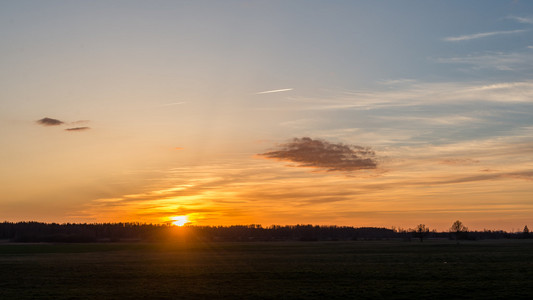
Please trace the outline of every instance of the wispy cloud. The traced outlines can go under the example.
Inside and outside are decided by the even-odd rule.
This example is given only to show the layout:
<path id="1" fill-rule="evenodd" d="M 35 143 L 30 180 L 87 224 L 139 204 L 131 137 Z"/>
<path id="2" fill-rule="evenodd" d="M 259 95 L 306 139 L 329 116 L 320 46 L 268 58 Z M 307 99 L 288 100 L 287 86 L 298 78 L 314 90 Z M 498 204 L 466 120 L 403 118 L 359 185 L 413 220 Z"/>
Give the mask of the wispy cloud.
<path id="1" fill-rule="evenodd" d="M 452 37 L 447 37 L 442 40 L 446 41 L 451 42 L 456 42 L 465 41 L 483 38 L 494 36 L 514 34 L 526 32 L 528 30 L 520 29 L 518 30 L 500 31 L 496 31 L 480 33 L 472 34 L 468 35 L 464 35 Z"/>
<path id="2" fill-rule="evenodd" d="M 304 97 L 295 98 L 285 110 L 290 109 L 300 111 L 304 110 L 315 111 L 341 111 L 350 110 L 367 111 L 371 114 L 373 110 L 420 106 L 448 105 L 468 105 L 479 102 L 506 103 L 533 103 L 533 81 L 518 81 L 516 82 L 505 82 L 485 83 L 473 82 L 469 83 L 461 82 L 452 82 L 436 83 L 418 82 L 405 86 L 400 86 L 378 91 L 355 91 L 332 94 L 327 97 L 318 98 Z M 436 114 L 442 119 L 435 119 L 430 123 L 446 123 L 478 121 L 478 115 L 467 115 L 463 112 L 446 115 Z M 388 115 L 380 115 L 379 118 L 403 118 L 406 116 Z M 424 116 L 412 114 L 408 114 L 407 117 L 418 118 L 421 122 Z M 434 115 L 425 118 L 434 118 L 438 116 Z"/>
<path id="3" fill-rule="evenodd" d="M 429 184 L 433 185 L 448 184 L 467 183 L 470 182 L 485 181 L 492 180 L 509 178 L 514 179 L 533 180 L 533 171 L 526 170 L 524 171 L 501 173 L 486 174 L 458 177 L 450 179 L 446 179 L 431 181 L 423 182 L 425 181 L 418 182 L 413 183 L 419 185 Z"/>
<path id="4" fill-rule="evenodd" d="M 64 124 L 64 122 L 57 119 L 55 119 L 46 117 L 36 121 L 39 124 L 45 126 L 56 126 Z"/>
<path id="5" fill-rule="evenodd" d="M 414 122 L 418 124 L 448 125 L 452 125 L 476 122 L 477 121 L 482 121 L 479 119 L 471 116 L 459 115 L 448 115 L 436 116 L 431 116 L 424 117 L 418 116 L 380 116 L 376 118 L 387 121 L 410 122 Z"/>
<path id="6" fill-rule="evenodd" d="M 130 194 L 109 194 L 104 198 L 93 201 L 79 212 L 80 216 L 90 216 L 98 220 L 116 220 L 119 216 L 126 220 L 138 218 L 152 222 L 167 221 L 169 216 L 187 214 L 198 224 L 259 224 L 326 223 L 335 217 L 341 224 L 351 224 L 355 215 L 362 226 L 370 224 L 372 211 L 383 215 L 395 211 L 396 222 L 409 223 L 413 218 L 435 210 L 452 211 L 449 215 L 438 217 L 447 223 L 458 207 L 478 212 L 494 209 L 501 214 L 500 198 L 491 196 L 505 191 L 511 195 L 504 205 L 514 209 L 521 209 L 521 215 L 531 215 L 531 207 L 527 192 L 533 178 L 533 170 L 523 162 L 532 150 L 533 143 L 523 144 L 511 144 L 500 139 L 495 140 L 474 144 L 472 142 L 442 146 L 422 145 L 400 149 L 380 150 L 380 157 L 387 155 L 393 159 L 380 159 L 379 169 L 388 169 L 386 176 L 377 176 L 371 172 L 353 172 L 357 178 L 323 172 L 311 173 L 262 160 L 222 160 L 199 166 L 185 166 L 168 170 L 161 182 L 138 188 Z M 482 168 L 497 169 L 497 171 L 488 172 Z M 346 220 L 337 216 L 348 213 Z M 325 211 L 331 216 L 323 217 Z"/>
<path id="7" fill-rule="evenodd" d="M 527 24 L 533 24 L 533 17 L 525 17 L 513 16 L 509 16 L 508 19 L 511 19 L 516 21 L 520 23 Z"/>
<path id="8" fill-rule="evenodd" d="M 459 57 L 443 58 L 436 59 L 437 62 L 444 63 L 470 65 L 474 69 L 493 69 L 503 71 L 529 71 L 533 65 L 533 54 L 529 51 L 522 52 L 516 52 L 506 53 L 500 52 L 484 53 Z M 527 49 L 533 49 L 530 45 Z"/>
<path id="9" fill-rule="evenodd" d="M 90 122 L 90 120 L 80 120 L 72 122 L 68 123 L 71 125 L 79 125 L 86 124 Z"/>
<path id="10" fill-rule="evenodd" d="M 307 136 L 302 138 L 295 138 L 290 142 L 279 145 L 279 150 L 263 153 L 259 155 L 267 158 L 293 162 L 297 163 L 299 167 L 313 167 L 323 169 L 330 171 L 352 171 L 364 169 L 374 169 L 378 166 L 375 157 L 375 152 L 368 147 L 340 144 L 334 144 L 318 139 L 313 140 Z"/>
<path id="11" fill-rule="evenodd" d="M 466 165 L 477 164 L 481 161 L 468 158 L 454 158 L 450 159 L 445 159 L 439 162 L 442 164 L 447 165 L 457 165 L 461 166 Z"/>
<path id="12" fill-rule="evenodd" d="M 89 127 L 73 127 L 75 128 L 70 128 L 64 129 L 67 131 L 83 131 L 88 130 L 91 128 Z"/>
<path id="13" fill-rule="evenodd" d="M 264 91 L 256 93 L 257 95 L 262 94 L 276 93 L 290 91 L 294 89 L 292 88 L 284 88 L 286 89 L 282 89 L 272 90 Z"/>

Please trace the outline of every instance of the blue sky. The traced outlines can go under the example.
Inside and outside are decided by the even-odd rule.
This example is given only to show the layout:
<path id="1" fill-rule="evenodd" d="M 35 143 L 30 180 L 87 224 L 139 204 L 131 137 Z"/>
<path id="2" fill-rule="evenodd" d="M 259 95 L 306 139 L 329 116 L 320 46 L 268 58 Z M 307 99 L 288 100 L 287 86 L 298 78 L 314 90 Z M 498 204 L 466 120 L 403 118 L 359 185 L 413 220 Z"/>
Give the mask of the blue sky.
<path id="1" fill-rule="evenodd" d="M 0 1 L 0 126 L 3 193 L 0 197 L 0 220 L 82 221 L 135 220 L 161 221 L 186 211 L 198 224 L 231 223 L 307 223 L 409 227 L 414 218 L 440 229 L 460 218 L 478 228 L 493 226 L 511 229 L 531 221 L 532 196 L 533 100 L 533 3 L 526 1 L 70 1 Z M 293 158 L 266 159 L 259 154 L 281 149 L 295 138 L 307 137 L 334 144 L 368 147 L 376 151 L 376 169 L 324 172 L 315 162 L 301 168 Z M 321 204 L 307 205 L 310 193 L 302 191 L 320 181 L 324 187 L 312 193 Z M 57 126 L 35 122 L 46 117 L 64 122 Z M 301 190 L 300 197 L 282 191 Z M 234 181 L 217 180 L 233 174 Z M 260 191 L 266 186 L 272 186 L 272 192 Z M 303 204 L 298 212 L 288 209 Z M 174 193 L 186 189 L 187 196 Z M 438 217 L 426 217 L 440 211 Z"/>

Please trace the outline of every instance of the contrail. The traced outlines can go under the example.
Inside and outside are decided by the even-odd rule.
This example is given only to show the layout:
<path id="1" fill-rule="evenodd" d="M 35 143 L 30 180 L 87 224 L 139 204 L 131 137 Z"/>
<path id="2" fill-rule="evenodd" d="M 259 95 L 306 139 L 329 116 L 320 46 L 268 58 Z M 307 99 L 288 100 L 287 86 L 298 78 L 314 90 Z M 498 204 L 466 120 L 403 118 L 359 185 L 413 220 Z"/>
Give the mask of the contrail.
<path id="1" fill-rule="evenodd" d="M 289 91 L 293 90 L 293 88 L 285 88 L 287 89 L 282 89 L 274 90 L 264 91 L 256 93 L 257 94 L 264 94 L 273 93 Z"/>

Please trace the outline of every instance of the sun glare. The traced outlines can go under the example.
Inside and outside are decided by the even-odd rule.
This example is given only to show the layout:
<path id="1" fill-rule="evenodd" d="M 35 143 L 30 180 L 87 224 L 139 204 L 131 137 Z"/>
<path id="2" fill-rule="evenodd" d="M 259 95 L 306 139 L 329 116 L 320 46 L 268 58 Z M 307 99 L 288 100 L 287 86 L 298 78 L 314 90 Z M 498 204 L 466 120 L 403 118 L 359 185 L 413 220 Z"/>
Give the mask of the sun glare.
<path id="1" fill-rule="evenodd" d="M 181 215 L 183 216 L 177 216 L 171 217 L 172 223 L 173 225 L 178 226 L 183 226 L 187 223 L 189 222 L 188 217 L 185 215 Z"/>

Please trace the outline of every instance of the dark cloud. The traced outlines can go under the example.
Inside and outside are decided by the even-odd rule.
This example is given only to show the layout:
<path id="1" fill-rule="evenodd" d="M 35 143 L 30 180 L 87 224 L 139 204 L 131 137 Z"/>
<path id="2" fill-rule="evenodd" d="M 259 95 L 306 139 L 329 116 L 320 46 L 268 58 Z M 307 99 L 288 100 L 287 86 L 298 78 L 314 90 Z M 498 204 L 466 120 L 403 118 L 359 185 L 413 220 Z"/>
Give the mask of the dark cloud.
<path id="1" fill-rule="evenodd" d="M 36 122 L 41 125 L 46 126 L 55 126 L 64 124 L 64 122 L 56 119 L 46 117 L 37 121 Z"/>
<path id="2" fill-rule="evenodd" d="M 90 127 L 73 127 L 75 128 L 70 128 L 64 129 L 67 131 L 82 131 L 90 129 Z"/>
<path id="3" fill-rule="evenodd" d="M 375 157 L 375 152 L 369 148 L 360 146 L 340 144 L 333 144 L 323 140 L 316 139 L 314 140 L 308 137 L 296 138 L 287 143 L 279 145 L 279 150 L 263 153 L 258 155 L 268 158 L 298 163 L 298 167 L 312 167 L 326 169 L 329 171 L 352 171 L 364 169 L 374 169 L 378 166 Z"/>

